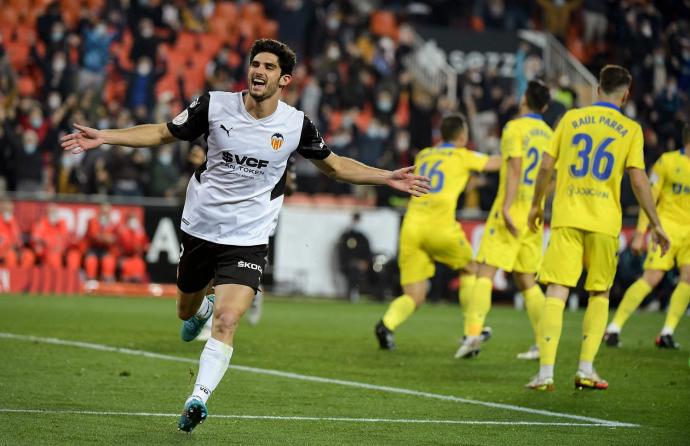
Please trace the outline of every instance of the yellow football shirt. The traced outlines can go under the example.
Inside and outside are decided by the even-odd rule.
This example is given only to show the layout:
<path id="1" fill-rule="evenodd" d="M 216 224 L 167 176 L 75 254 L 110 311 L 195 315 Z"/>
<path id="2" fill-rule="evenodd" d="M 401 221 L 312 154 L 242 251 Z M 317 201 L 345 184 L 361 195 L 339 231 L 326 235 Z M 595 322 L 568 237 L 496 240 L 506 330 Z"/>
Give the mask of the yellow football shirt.
<path id="1" fill-rule="evenodd" d="M 690 231 L 690 159 L 685 152 L 685 147 L 679 150 L 665 153 L 658 160 L 653 167 L 650 181 L 657 197 L 657 211 L 665 231 L 674 231 L 676 227 Z M 645 231 L 649 221 L 641 210 L 638 228 L 641 233 Z"/>
<path id="2" fill-rule="evenodd" d="M 639 124 L 623 115 L 618 107 L 610 103 L 598 102 L 591 106 L 569 111 L 564 115 L 556 129 L 552 143 L 546 152 L 556 158 L 557 182 L 553 206 L 551 227 L 569 227 L 602 233 L 617 237 L 621 228 L 622 213 L 620 201 L 620 186 L 625 168 L 635 168 L 644 169 L 642 129 Z"/>
<path id="3" fill-rule="evenodd" d="M 500 172 L 499 188 L 492 209 L 492 213 L 501 211 L 505 197 L 506 188 L 505 179 L 509 158 L 522 158 L 518 191 L 510 209 L 510 214 L 517 228 L 521 230 L 527 227 L 527 219 L 533 196 L 536 178 L 543 152 L 549 147 L 554 133 L 538 114 L 529 113 L 507 123 L 503 130 L 501 142 L 501 155 L 503 160 Z"/>
<path id="4" fill-rule="evenodd" d="M 409 203 L 405 219 L 432 220 L 439 223 L 456 222 L 455 214 L 459 195 L 464 189 L 469 179 L 471 171 L 482 171 L 489 159 L 487 155 L 471 151 L 465 148 L 457 148 L 447 144 L 436 147 L 426 148 L 419 152 L 415 160 L 415 174 L 429 177 L 431 181 L 431 188 L 429 193 L 420 197 L 412 197 Z"/>

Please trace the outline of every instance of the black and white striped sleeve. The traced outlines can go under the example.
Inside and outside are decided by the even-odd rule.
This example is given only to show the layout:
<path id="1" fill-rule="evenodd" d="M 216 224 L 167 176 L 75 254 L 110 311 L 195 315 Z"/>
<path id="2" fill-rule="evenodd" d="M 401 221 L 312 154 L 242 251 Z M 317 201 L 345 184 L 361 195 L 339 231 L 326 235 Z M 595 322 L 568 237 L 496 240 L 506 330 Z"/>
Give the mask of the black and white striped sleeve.
<path id="1" fill-rule="evenodd" d="M 329 156 L 331 152 L 319 132 L 309 118 L 305 114 L 300 140 L 296 151 L 305 158 L 312 159 L 322 160 Z"/>
<path id="2" fill-rule="evenodd" d="M 196 99 L 170 122 L 167 123 L 167 126 L 172 135 L 179 139 L 187 141 L 191 141 L 205 134 L 209 134 L 209 112 L 210 94 L 206 93 Z"/>

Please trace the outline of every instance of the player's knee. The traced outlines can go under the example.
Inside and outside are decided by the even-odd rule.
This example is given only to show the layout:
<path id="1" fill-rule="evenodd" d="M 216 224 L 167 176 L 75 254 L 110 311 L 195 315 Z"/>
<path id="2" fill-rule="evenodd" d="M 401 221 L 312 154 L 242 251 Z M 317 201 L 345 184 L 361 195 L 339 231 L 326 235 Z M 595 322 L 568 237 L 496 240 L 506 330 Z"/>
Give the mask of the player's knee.
<path id="1" fill-rule="evenodd" d="M 214 318 L 213 325 L 215 329 L 222 333 L 227 333 L 232 332 L 237 325 L 242 315 L 237 309 L 231 308 L 226 309 L 220 309 L 214 312 Z"/>

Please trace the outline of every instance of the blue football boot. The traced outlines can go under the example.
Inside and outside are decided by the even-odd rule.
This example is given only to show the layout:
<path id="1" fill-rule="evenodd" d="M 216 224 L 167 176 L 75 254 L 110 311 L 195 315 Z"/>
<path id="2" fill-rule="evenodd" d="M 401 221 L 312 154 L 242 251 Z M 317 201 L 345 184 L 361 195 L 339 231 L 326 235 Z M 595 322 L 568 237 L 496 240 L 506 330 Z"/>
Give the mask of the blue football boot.
<path id="1" fill-rule="evenodd" d="M 178 422 L 178 429 L 185 432 L 191 433 L 196 426 L 204 422 L 208 415 L 207 408 L 203 401 L 196 397 L 190 397 L 185 404 L 182 414 Z"/>
<path id="2" fill-rule="evenodd" d="M 200 333 L 202 329 L 208 320 L 212 315 L 213 311 L 212 310 L 208 317 L 200 319 L 194 316 L 183 322 L 180 332 L 181 339 L 186 342 L 189 342 L 195 339 Z M 214 303 L 215 295 L 211 294 L 205 297 L 210 301 L 212 309 Z"/>

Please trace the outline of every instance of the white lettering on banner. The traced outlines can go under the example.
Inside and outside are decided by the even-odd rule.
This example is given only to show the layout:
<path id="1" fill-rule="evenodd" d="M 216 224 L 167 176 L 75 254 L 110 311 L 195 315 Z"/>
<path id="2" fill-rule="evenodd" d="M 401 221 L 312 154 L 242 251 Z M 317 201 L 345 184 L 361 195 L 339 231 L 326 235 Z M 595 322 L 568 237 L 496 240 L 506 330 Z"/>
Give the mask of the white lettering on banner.
<path id="1" fill-rule="evenodd" d="M 513 53 L 484 52 L 474 51 L 468 53 L 460 50 L 454 50 L 449 53 L 448 58 L 448 63 L 455 69 L 458 74 L 462 74 L 469 69 L 493 70 L 497 70 L 499 76 L 508 77 L 515 77 L 515 65 L 516 59 Z"/>
<path id="2" fill-rule="evenodd" d="M 180 256 L 180 246 L 174 225 L 170 218 L 165 217 L 160 220 L 154 234 L 146 258 L 147 263 L 158 263 L 161 252 L 166 252 L 167 256 L 168 262 L 172 264 L 176 264 Z"/>
<path id="3" fill-rule="evenodd" d="M 4 269 L 0 269 L 0 292 L 9 292 L 10 290 L 10 275 L 8 270 L 3 268 Z"/>

